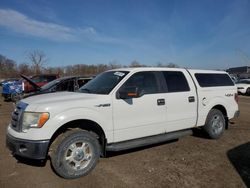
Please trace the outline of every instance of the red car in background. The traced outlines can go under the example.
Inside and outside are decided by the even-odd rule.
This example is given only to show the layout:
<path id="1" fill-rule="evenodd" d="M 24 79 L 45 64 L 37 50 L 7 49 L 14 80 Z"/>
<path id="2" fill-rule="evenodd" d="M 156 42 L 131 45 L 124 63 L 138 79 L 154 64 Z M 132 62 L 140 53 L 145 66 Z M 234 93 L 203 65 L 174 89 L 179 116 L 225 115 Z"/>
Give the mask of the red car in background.
<path id="1" fill-rule="evenodd" d="M 54 74 L 39 74 L 41 75 L 36 75 L 29 78 L 40 87 L 60 77 L 58 76 L 60 75 Z M 26 81 L 24 81 L 24 87 L 23 85 L 24 89 L 23 87 L 25 93 L 27 93 L 32 92 L 36 90 L 36 88 L 28 82 Z"/>

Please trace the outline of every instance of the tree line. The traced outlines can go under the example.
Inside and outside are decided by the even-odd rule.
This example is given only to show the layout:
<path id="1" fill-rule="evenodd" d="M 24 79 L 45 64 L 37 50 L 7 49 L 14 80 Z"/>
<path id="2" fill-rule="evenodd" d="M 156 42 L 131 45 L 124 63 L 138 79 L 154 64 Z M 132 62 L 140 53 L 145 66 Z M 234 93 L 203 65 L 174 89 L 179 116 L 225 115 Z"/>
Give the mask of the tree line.
<path id="1" fill-rule="evenodd" d="M 40 50 L 35 50 L 28 53 L 27 56 L 29 63 L 17 63 L 13 60 L 6 57 L 0 54 L 0 78 L 18 78 L 20 74 L 25 74 L 23 75 L 29 76 L 37 74 L 57 74 L 61 76 L 71 76 L 75 75 L 90 76 L 96 75 L 104 71 L 116 68 L 129 67 L 146 67 L 146 65 L 142 64 L 137 61 L 133 61 L 127 66 L 122 65 L 114 61 L 107 64 L 88 65 L 86 64 L 76 64 L 64 66 L 56 66 L 58 67 L 47 66 L 48 60 L 44 52 Z M 154 66 L 161 67 L 180 67 L 173 63 L 158 63 Z"/>

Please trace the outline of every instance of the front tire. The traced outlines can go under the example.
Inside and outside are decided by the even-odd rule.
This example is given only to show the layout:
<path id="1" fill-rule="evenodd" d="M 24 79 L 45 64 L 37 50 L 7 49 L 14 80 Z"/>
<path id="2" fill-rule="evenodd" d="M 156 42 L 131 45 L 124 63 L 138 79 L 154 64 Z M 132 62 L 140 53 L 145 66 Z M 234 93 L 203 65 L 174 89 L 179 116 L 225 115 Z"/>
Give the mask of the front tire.
<path id="1" fill-rule="evenodd" d="M 204 129 L 208 135 L 211 139 L 217 139 L 221 137 L 225 129 L 225 125 L 226 125 L 225 119 L 223 114 L 220 110 L 216 109 L 211 109 L 209 113 L 208 114 L 204 128 Z"/>
<path id="2" fill-rule="evenodd" d="M 17 102 L 22 99 L 22 94 L 18 93 L 12 93 L 10 98 L 11 98 L 12 103 L 13 102 Z"/>
<path id="3" fill-rule="evenodd" d="M 59 136 L 52 145 L 51 158 L 51 163 L 53 167 L 57 174 L 64 178 L 68 179 L 72 179 L 87 175 L 90 171 L 94 169 L 99 159 L 100 155 L 100 146 L 96 135 L 91 133 L 87 131 L 78 130 L 76 131 L 69 131 Z"/>

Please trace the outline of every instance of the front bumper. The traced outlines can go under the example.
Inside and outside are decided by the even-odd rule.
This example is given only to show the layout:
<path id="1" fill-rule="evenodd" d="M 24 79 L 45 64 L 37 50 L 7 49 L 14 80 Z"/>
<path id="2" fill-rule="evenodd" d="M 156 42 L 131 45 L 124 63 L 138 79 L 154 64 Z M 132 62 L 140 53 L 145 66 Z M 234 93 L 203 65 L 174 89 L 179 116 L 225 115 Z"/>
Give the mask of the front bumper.
<path id="1" fill-rule="evenodd" d="M 12 96 L 11 95 L 6 93 L 2 93 L 2 97 L 6 98 L 4 99 L 8 99 Z"/>
<path id="2" fill-rule="evenodd" d="M 32 159 L 37 159 L 39 160 L 44 159 L 46 158 L 49 145 L 49 140 L 42 140 L 38 141 L 30 140 L 19 139 L 7 134 L 6 137 L 6 145 L 12 153 L 14 155 Z"/>
<path id="3" fill-rule="evenodd" d="M 239 89 L 237 90 L 239 94 L 246 94 L 246 89 Z"/>

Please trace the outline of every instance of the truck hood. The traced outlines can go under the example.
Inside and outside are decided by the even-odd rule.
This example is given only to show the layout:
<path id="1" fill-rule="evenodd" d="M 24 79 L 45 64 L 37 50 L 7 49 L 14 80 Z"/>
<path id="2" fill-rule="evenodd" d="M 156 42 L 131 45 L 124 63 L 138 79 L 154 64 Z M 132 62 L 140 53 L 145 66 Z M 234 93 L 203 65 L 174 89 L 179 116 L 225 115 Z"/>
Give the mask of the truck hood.
<path id="1" fill-rule="evenodd" d="M 100 98 L 99 95 L 93 94 L 84 93 L 72 92 L 54 92 L 56 93 L 51 93 L 40 95 L 33 96 L 23 99 L 22 101 L 28 104 L 36 104 L 43 105 L 47 104 L 66 103 L 71 103 L 74 101 L 80 100 L 78 101 L 80 102 L 87 101 Z"/>
<path id="2" fill-rule="evenodd" d="M 87 109 L 91 111 L 101 110 L 98 108 L 104 105 L 110 106 L 111 104 L 111 99 L 110 95 L 102 95 L 86 93 L 70 92 L 55 92 L 57 93 L 52 93 L 40 95 L 33 96 L 22 100 L 20 101 L 27 104 L 25 111 L 32 112 L 49 112 L 51 117 L 52 118 L 61 113 L 65 111 L 76 109 Z M 107 110 L 107 108 L 104 109 Z"/>

